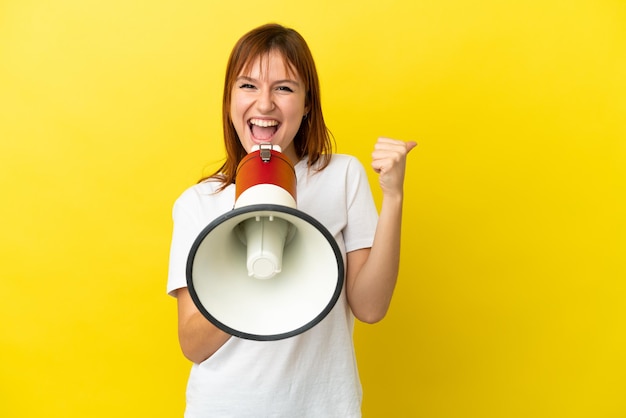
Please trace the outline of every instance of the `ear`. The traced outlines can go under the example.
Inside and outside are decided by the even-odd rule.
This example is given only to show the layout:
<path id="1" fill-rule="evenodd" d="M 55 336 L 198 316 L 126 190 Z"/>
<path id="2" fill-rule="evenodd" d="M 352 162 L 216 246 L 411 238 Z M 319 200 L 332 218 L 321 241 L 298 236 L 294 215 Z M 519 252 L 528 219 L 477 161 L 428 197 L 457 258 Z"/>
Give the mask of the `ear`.
<path id="1" fill-rule="evenodd" d="M 304 103 L 304 112 L 303 119 L 305 119 L 307 117 L 311 110 L 311 97 L 310 91 L 306 93 Z"/>

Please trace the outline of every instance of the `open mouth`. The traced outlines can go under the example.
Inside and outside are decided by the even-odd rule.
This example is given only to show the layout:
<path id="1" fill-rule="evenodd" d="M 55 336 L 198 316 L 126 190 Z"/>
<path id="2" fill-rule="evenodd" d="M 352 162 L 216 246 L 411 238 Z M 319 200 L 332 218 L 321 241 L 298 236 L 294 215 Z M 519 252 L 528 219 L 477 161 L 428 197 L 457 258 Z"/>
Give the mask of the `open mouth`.
<path id="1" fill-rule="evenodd" d="M 250 129 L 252 135 L 252 139 L 257 142 L 270 142 L 273 137 L 277 131 L 280 125 L 277 120 L 273 120 L 252 118 L 248 121 L 248 125 Z"/>

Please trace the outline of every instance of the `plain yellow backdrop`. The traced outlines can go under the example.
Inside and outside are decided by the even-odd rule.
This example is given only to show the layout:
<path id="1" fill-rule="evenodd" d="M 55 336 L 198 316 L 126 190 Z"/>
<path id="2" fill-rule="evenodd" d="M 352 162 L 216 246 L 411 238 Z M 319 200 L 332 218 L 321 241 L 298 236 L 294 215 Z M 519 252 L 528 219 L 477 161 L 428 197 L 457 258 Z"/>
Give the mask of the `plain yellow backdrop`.
<path id="1" fill-rule="evenodd" d="M 386 320 L 374 326 L 358 324 L 355 337 L 364 389 L 364 417 L 484 418 L 543 417 L 626 417 L 626 4 L 620 0 L 488 0 L 284 1 L 8 0 L 0 1 L 0 260 L 0 417 L 181 417 L 189 364 L 180 353 L 176 340 L 175 301 L 165 294 L 172 203 L 181 192 L 222 161 L 220 106 L 223 74 L 228 53 L 240 34 L 270 20 L 294 27 L 308 40 L 319 67 L 326 118 L 341 152 L 355 155 L 369 168 L 370 152 L 378 135 L 415 140 L 421 145 L 411 153 L 407 176 L 401 275 L 393 305 Z M 373 171 L 370 178 L 378 205 L 381 199 Z"/>

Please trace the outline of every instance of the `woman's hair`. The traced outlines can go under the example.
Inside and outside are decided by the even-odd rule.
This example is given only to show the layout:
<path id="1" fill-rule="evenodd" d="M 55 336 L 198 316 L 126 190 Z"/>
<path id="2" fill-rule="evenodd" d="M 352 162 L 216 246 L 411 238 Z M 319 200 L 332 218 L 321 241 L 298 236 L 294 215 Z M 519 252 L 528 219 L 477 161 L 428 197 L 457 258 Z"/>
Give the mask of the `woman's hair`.
<path id="1" fill-rule="evenodd" d="M 319 171 L 328 165 L 333 146 L 331 134 L 325 124 L 321 108 L 320 89 L 318 77 L 313 57 L 303 37 L 295 30 L 276 24 L 266 24 L 248 32 L 235 44 L 228 61 L 225 78 L 222 109 L 224 138 L 226 153 L 226 162 L 212 175 L 207 178 L 218 178 L 222 184 L 220 191 L 235 181 L 237 166 L 247 153 L 243 147 L 237 134 L 231 118 L 231 100 L 233 85 L 241 74 L 249 71 L 258 58 L 262 60 L 272 52 L 279 52 L 290 71 L 296 72 L 303 82 L 306 91 L 305 105 L 310 110 L 303 120 L 293 142 L 294 149 L 299 160 L 308 155 L 308 167 L 320 161 Z"/>

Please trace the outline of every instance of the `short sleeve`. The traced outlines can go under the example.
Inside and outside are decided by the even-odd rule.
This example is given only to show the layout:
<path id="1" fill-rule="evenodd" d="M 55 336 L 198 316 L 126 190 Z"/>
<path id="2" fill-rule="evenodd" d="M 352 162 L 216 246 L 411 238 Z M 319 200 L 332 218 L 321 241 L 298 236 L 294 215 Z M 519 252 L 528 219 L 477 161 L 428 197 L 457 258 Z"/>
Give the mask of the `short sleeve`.
<path id="1" fill-rule="evenodd" d="M 220 183 L 207 181 L 196 185 L 188 189 L 175 201 L 172 212 L 173 224 L 173 230 L 170 251 L 167 291 L 170 294 L 177 289 L 187 286 L 186 269 L 189 253 L 196 239 L 205 227 L 222 214 L 232 209 L 234 201 L 234 187 L 228 187 L 221 191 L 215 191 Z"/>
<path id="2" fill-rule="evenodd" d="M 363 248 L 368 248 L 372 247 L 376 227 L 378 219 L 378 214 L 364 167 L 356 158 L 351 158 L 347 168 L 346 183 L 346 205 L 348 216 L 348 221 L 343 233 L 347 253 L 348 252 Z"/>
<path id="3" fill-rule="evenodd" d="M 173 228 L 170 250 L 167 291 L 171 295 L 173 291 L 183 287 L 187 287 L 186 276 L 186 267 L 188 255 L 195 239 L 200 232 L 202 227 L 190 207 L 189 209 L 190 200 L 187 195 L 182 195 L 175 203 L 172 210 Z"/>

